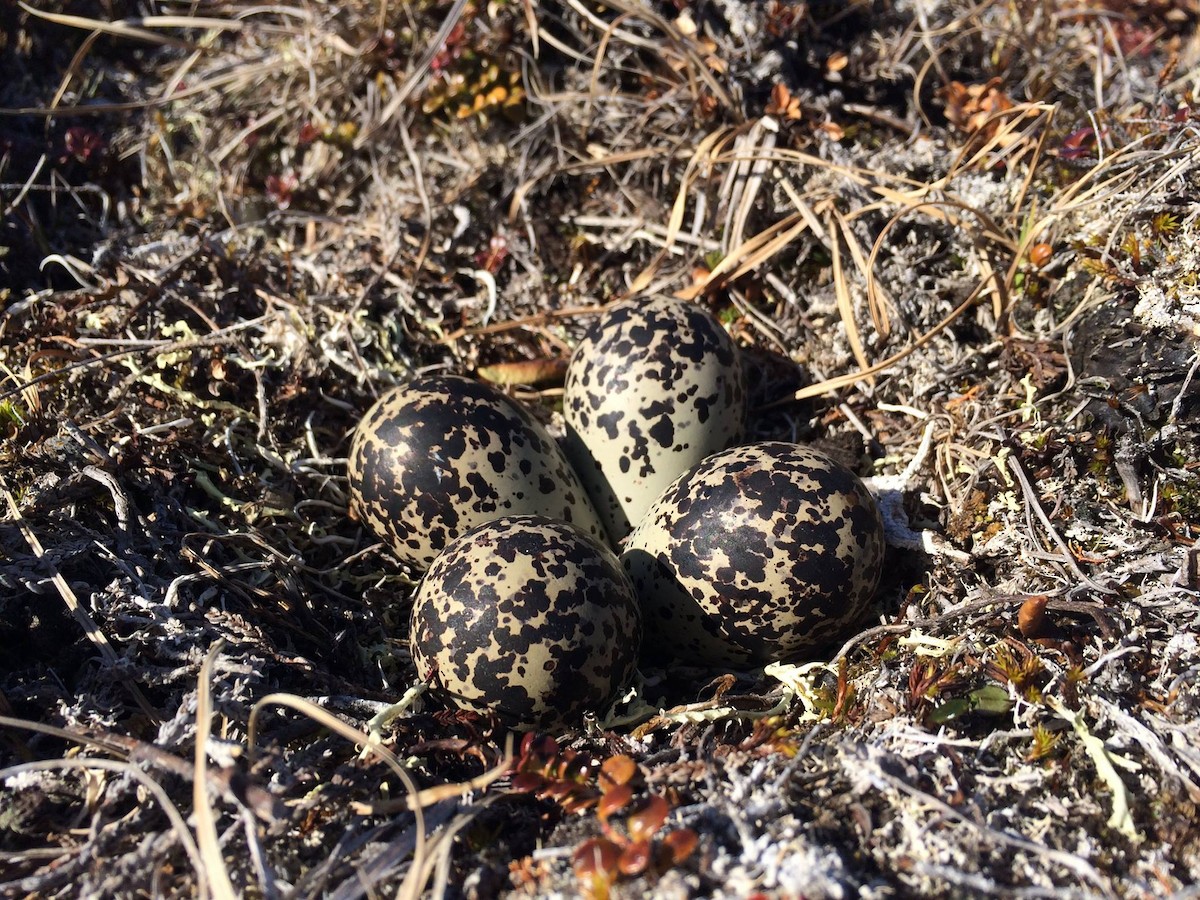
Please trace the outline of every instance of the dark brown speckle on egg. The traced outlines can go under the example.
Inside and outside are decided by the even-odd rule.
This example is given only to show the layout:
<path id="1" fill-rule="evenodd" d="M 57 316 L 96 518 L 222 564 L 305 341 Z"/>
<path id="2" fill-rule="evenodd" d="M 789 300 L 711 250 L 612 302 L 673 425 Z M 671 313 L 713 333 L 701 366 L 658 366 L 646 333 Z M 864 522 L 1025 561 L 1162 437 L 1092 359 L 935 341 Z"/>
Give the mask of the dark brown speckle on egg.
<path id="1" fill-rule="evenodd" d="M 496 519 L 461 536 L 433 563 L 418 589 L 411 617 L 411 650 L 418 674 L 443 699 L 461 708 L 495 713 L 514 727 L 549 729 L 577 723 L 586 711 L 600 712 L 633 677 L 641 639 L 641 614 L 631 583 L 614 554 L 575 527 L 534 515 Z"/>
<path id="2" fill-rule="evenodd" d="M 839 638 L 861 618 L 876 589 L 882 568 L 884 541 L 882 522 L 874 498 L 853 472 L 820 453 L 791 443 L 767 442 L 719 452 L 671 485 L 658 499 L 627 541 L 621 558 L 643 603 L 648 649 L 661 648 L 679 659 L 703 665 L 756 665 L 794 657 Z"/>
<path id="3" fill-rule="evenodd" d="M 625 537 L 656 496 L 676 478 L 711 454 L 739 442 L 744 428 L 744 388 L 737 347 L 719 323 L 699 305 L 667 297 L 648 297 L 623 302 L 607 310 L 576 349 L 568 368 L 564 397 L 564 414 L 568 429 L 566 449 L 614 543 Z"/>
<path id="4" fill-rule="evenodd" d="M 366 414 L 353 435 L 348 466 L 351 502 L 360 519 L 406 562 L 424 571 L 448 542 L 474 526 L 505 515 L 542 515 L 575 524 L 602 541 L 605 532 L 578 478 L 553 438 L 525 411 L 493 387 L 461 376 L 435 374 L 418 377 L 383 396 Z"/>

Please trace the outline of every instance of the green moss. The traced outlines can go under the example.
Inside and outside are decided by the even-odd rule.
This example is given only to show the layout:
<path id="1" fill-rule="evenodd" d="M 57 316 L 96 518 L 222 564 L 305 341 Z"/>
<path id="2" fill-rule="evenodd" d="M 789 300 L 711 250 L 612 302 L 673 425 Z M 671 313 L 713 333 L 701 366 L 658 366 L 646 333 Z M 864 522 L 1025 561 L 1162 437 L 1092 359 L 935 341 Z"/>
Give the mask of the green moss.
<path id="1" fill-rule="evenodd" d="M 1169 483 L 1163 487 L 1161 495 L 1163 501 L 1169 511 L 1188 521 L 1200 521 L 1200 478 L 1191 477 L 1178 482 Z"/>

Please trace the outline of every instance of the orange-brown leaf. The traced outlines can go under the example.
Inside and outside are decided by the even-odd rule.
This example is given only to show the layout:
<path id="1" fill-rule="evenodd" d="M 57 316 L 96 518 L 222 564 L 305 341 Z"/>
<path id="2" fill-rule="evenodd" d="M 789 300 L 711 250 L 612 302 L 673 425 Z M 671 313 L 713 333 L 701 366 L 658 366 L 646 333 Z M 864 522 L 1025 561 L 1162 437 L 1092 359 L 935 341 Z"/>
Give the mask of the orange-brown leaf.
<path id="1" fill-rule="evenodd" d="M 514 776 L 512 780 L 512 789 L 517 792 L 530 792 L 535 791 L 542 787 L 545 783 L 545 779 L 539 774 L 531 772 L 526 772 Z"/>
<path id="2" fill-rule="evenodd" d="M 658 795 L 651 795 L 639 811 L 629 817 L 627 823 L 631 839 L 635 841 L 648 840 L 664 823 L 669 813 L 669 806 L 665 798 Z"/>
<path id="3" fill-rule="evenodd" d="M 644 840 L 631 843 L 625 847 L 618 862 L 619 871 L 626 875 L 636 875 L 645 871 L 651 861 L 651 847 L 649 841 Z"/>
<path id="4" fill-rule="evenodd" d="M 1045 612 L 1048 599 L 1047 595 L 1035 595 L 1026 599 L 1022 605 L 1018 614 L 1018 627 L 1022 635 L 1027 638 L 1039 637 L 1044 627 L 1045 621 Z"/>
<path id="5" fill-rule="evenodd" d="M 564 812 L 569 814 L 586 811 L 596 805 L 598 801 L 598 797 L 579 794 L 572 794 L 563 799 L 560 804 Z"/>
<path id="6" fill-rule="evenodd" d="M 572 862 L 574 870 L 578 876 L 582 878 L 597 873 L 611 874 L 617 872 L 621 851 L 617 844 L 605 838 L 592 838 L 581 844 L 573 853 Z"/>
<path id="7" fill-rule="evenodd" d="M 781 83 L 776 83 L 772 88 L 769 101 L 765 108 L 767 114 L 773 116 L 779 116 L 790 119 L 798 119 L 803 116 L 799 99 L 792 96 L 789 89 Z"/>
<path id="8" fill-rule="evenodd" d="M 611 815 L 625 808 L 632 799 L 632 789 L 627 785 L 618 785 L 605 792 L 597 807 L 597 813 L 602 822 L 607 820 Z"/>
<path id="9" fill-rule="evenodd" d="M 626 755 L 616 755 L 605 760 L 600 771 L 600 786 L 606 790 L 614 786 L 628 784 L 637 773 L 637 766 L 633 759 Z"/>
<path id="10" fill-rule="evenodd" d="M 669 860 L 672 865 L 679 864 L 688 858 L 695 849 L 698 843 L 698 835 L 691 828 L 683 828 L 671 832 L 662 839 L 662 844 L 669 854 Z"/>
<path id="11" fill-rule="evenodd" d="M 1051 260 L 1053 256 L 1053 248 L 1049 243 L 1042 242 L 1034 245 L 1028 250 L 1028 258 L 1033 265 L 1038 268 L 1044 268 Z"/>

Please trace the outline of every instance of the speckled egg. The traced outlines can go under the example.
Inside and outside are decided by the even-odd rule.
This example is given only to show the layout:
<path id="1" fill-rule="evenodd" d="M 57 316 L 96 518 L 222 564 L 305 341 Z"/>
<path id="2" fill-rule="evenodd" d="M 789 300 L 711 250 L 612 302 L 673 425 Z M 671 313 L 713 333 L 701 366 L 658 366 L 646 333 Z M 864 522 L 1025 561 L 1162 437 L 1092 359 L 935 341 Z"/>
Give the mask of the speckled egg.
<path id="1" fill-rule="evenodd" d="M 621 303 L 607 310 L 577 347 L 568 367 L 563 408 L 568 430 L 565 449 L 582 480 L 614 543 L 625 537 L 660 492 L 676 478 L 710 455 L 742 440 L 745 410 L 743 379 L 736 346 L 716 319 L 698 305 L 666 297 L 651 297 Z"/>
<path id="2" fill-rule="evenodd" d="M 348 469 L 352 509 L 378 537 L 388 542 L 401 559 L 419 569 L 426 569 L 451 540 L 477 525 L 505 515 L 536 514 L 573 523 L 600 540 L 605 531 L 581 483 L 555 441 L 536 420 L 495 388 L 460 376 L 435 374 L 418 377 L 384 395 L 363 417 L 352 438 Z"/>
<path id="3" fill-rule="evenodd" d="M 470 531 L 451 543 L 427 572 L 418 589 L 411 618 L 411 651 L 420 678 L 444 699 L 463 709 L 493 712 L 514 727 L 548 729 L 574 723 L 588 710 L 600 713 L 634 674 L 641 640 L 641 612 L 631 584 L 614 553 L 573 526 L 533 515 L 500 518 Z"/>
<path id="4" fill-rule="evenodd" d="M 758 665 L 816 650 L 851 630 L 865 611 L 878 585 L 884 552 L 883 524 L 874 498 L 853 472 L 822 454 L 791 443 L 765 442 L 719 452 L 679 479 L 660 496 L 627 541 L 622 558 L 643 604 L 648 649 L 658 648 L 688 663 L 719 666 Z"/>

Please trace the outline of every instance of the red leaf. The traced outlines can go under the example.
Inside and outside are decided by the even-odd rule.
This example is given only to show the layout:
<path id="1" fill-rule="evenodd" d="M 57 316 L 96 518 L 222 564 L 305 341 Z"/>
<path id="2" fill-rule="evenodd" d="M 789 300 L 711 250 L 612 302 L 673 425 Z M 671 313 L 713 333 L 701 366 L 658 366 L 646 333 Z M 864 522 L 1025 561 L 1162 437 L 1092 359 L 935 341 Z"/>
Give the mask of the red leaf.
<path id="1" fill-rule="evenodd" d="M 619 785 L 627 785 L 637 773 L 637 766 L 633 759 L 625 755 L 618 755 L 608 758 L 601 767 L 600 780 L 601 787 L 605 789 Z"/>
<path id="2" fill-rule="evenodd" d="M 648 841 L 643 840 L 628 845 L 621 854 L 618 864 L 619 871 L 626 875 L 636 875 L 644 872 L 650 863 L 651 855 L 651 848 Z"/>
<path id="3" fill-rule="evenodd" d="M 529 772 L 521 773 L 513 777 L 511 785 L 513 790 L 517 792 L 531 792 L 539 790 L 545 783 L 545 779 L 540 774 Z"/>
<path id="4" fill-rule="evenodd" d="M 688 858 L 695 849 L 698 843 L 698 836 L 691 828 L 684 828 L 671 832 L 662 839 L 663 846 L 670 854 L 670 863 L 674 865 L 682 862 Z"/>
<path id="5" fill-rule="evenodd" d="M 613 842 L 604 838 L 592 838 L 580 845 L 573 854 L 572 861 L 574 871 L 581 878 L 597 873 L 611 874 L 616 871 L 621 855 L 620 848 Z"/>
<path id="6" fill-rule="evenodd" d="M 667 801 L 659 795 L 651 795 L 639 811 L 629 817 L 627 823 L 632 841 L 648 840 L 663 825 L 670 811 Z"/>
<path id="7" fill-rule="evenodd" d="M 632 789 L 627 785 L 619 785 L 604 793 L 599 803 L 597 811 L 601 821 L 606 821 L 613 814 L 626 807 L 632 799 Z"/>

